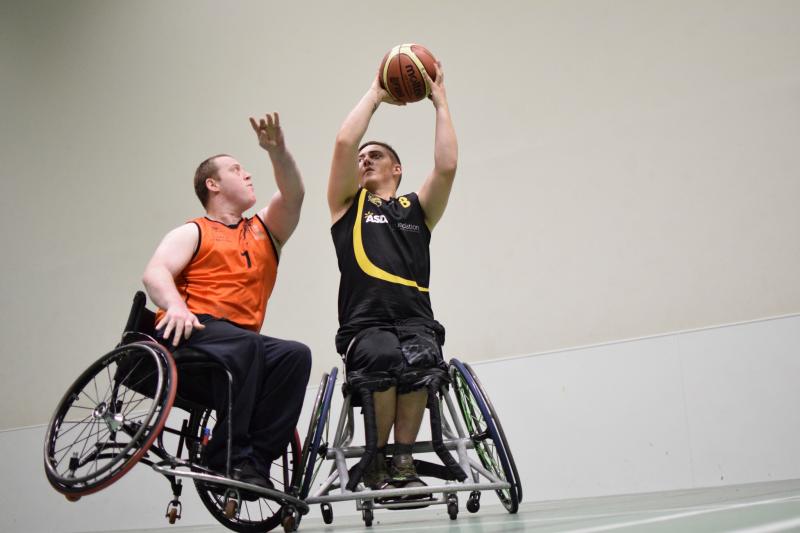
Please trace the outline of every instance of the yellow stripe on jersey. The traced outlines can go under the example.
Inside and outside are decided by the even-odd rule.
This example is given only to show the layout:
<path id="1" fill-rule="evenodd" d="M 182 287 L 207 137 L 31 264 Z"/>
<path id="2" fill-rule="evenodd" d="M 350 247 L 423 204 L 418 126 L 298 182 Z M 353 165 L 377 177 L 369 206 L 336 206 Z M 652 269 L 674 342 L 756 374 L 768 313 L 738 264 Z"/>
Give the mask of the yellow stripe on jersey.
<path id="1" fill-rule="evenodd" d="M 363 209 L 367 191 L 366 189 L 362 189 L 358 202 L 358 206 L 353 234 L 353 244 L 356 260 L 360 268 L 368 275 L 372 277 L 393 283 L 417 288 L 420 292 L 429 292 L 429 289 L 418 285 L 415 280 L 409 280 L 385 271 L 372 263 L 367 256 L 363 244 L 361 227 L 362 223 Z"/>

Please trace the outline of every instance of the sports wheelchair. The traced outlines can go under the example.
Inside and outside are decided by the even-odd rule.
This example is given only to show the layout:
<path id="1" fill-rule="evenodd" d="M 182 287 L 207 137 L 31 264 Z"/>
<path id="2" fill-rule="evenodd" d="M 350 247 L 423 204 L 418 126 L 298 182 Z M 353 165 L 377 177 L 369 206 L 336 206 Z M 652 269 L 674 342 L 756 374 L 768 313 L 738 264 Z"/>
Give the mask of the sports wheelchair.
<path id="1" fill-rule="evenodd" d="M 301 472 L 297 467 L 302 456 L 297 430 L 283 454 L 272 465 L 274 490 L 238 481 L 231 476 L 231 445 L 232 376 L 223 366 L 191 348 L 181 348 L 171 353 L 154 339 L 154 313 L 146 308 L 146 296 L 140 291 L 135 296 L 129 317 L 120 343 L 86 370 L 70 387 L 59 403 L 46 431 L 44 450 L 45 471 L 50 484 L 72 502 L 104 488 L 118 480 L 139 461 L 168 478 L 174 497 L 168 504 L 165 515 L 171 524 L 181 517 L 182 478 L 191 478 L 203 504 L 221 525 L 238 532 L 268 531 L 281 524 L 286 532 L 296 530 L 301 515 L 308 512 L 307 504 L 295 496 L 301 481 Z M 208 379 L 209 372 L 222 372 L 228 380 L 227 453 L 225 473 L 221 474 L 206 467 L 204 453 L 217 420 L 213 406 L 200 402 L 180 386 L 178 375 L 185 386 L 193 380 Z M 173 405 L 187 414 L 178 429 L 167 426 L 168 418 Z M 168 452 L 166 444 L 176 451 Z"/>
<path id="2" fill-rule="evenodd" d="M 333 522 L 332 502 L 355 500 L 366 527 L 372 526 L 375 509 L 401 509 L 440 504 L 446 505 L 450 520 L 456 520 L 459 511 L 458 492 L 469 492 L 466 506 L 469 512 L 476 513 L 480 508 L 481 491 L 493 489 L 509 513 L 516 513 L 522 497 L 522 488 L 518 472 L 500 421 L 485 391 L 470 365 L 451 358 L 449 365 L 450 385 L 435 381 L 428 385 L 428 404 L 431 433 L 431 441 L 419 441 L 412 446 L 413 454 L 435 452 L 442 464 L 415 459 L 414 463 L 419 476 L 440 479 L 442 483 L 428 486 L 372 490 L 359 483 L 363 470 L 375 455 L 377 444 L 374 408 L 371 391 L 343 384 L 344 399 L 333 439 L 330 439 L 330 412 L 338 371 L 336 366 L 321 379 L 303 449 L 302 465 L 303 477 L 299 495 L 308 505 L 320 503 L 323 520 L 327 525 Z M 362 401 L 366 446 L 351 446 L 354 434 L 353 398 L 355 394 Z M 422 500 L 401 500 L 420 495 L 427 496 Z M 390 443 L 386 448 L 387 457 L 394 452 Z M 355 465 L 348 466 L 348 459 L 360 459 Z M 456 450 L 457 461 L 449 454 Z"/>

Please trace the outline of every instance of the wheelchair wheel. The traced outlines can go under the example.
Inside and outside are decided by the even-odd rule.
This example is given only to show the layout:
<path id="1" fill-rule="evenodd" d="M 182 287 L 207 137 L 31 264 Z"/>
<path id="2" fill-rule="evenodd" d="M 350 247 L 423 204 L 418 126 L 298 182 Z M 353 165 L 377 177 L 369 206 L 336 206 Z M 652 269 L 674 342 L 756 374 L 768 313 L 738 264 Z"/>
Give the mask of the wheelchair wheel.
<path id="1" fill-rule="evenodd" d="M 483 466 L 499 478 L 511 484 L 510 488 L 495 491 L 508 513 L 516 513 L 522 497 L 522 490 L 516 466 L 500 422 L 495 411 L 472 368 L 456 359 L 451 359 L 450 373 L 454 391 L 470 437 L 474 442 L 476 451 Z"/>
<path id="2" fill-rule="evenodd" d="M 86 370 L 70 387 L 59 403 L 46 431 L 44 450 L 45 471 L 50 484 L 72 501 L 102 489 L 119 479 L 143 457 L 163 428 L 175 397 L 178 375 L 172 357 L 163 347 L 151 342 L 138 342 L 118 347 L 102 357 Z"/>
<path id="3" fill-rule="evenodd" d="M 322 464 L 325 460 L 325 449 L 320 449 L 323 433 L 325 434 L 325 442 L 323 448 L 327 447 L 329 440 L 329 418 L 331 402 L 336 381 L 338 370 L 335 366 L 331 371 L 330 375 L 323 374 L 312 411 L 312 415 L 303 449 L 303 456 L 300 469 L 303 474 L 299 497 L 306 498 Z"/>
<path id="4" fill-rule="evenodd" d="M 228 529 L 239 532 L 250 533 L 270 531 L 280 524 L 283 515 L 280 503 L 267 498 L 260 498 L 254 501 L 243 500 L 239 503 L 225 497 L 225 487 L 220 485 L 212 487 L 206 482 L 195 480 L 195 487 L 202 502 L 215 519 Z M 301 472 L 298 467 L 300 459 L 300 440 L 296 429 L 294 434 L 282 456 L 273 462 L 270 471 L 270 479 L 274 485 L 275 490 L 288 493 L 299 483 Z M 202 414 L 199 428 L 198 437 L 204 434 L 205 428 L 213 428 L 217 422 L 213 411 L 209 410 Z M 194 449 L 192 461 L 200 463 L 199 449 Z"/>

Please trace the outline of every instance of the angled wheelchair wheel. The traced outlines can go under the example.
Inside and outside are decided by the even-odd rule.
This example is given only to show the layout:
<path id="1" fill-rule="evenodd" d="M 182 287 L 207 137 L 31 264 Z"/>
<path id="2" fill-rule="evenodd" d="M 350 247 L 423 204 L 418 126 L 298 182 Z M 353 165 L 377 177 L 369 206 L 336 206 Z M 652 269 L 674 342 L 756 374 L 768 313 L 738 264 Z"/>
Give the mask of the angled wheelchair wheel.
<path id="1" fill-rule="evenodd" d="M 280 525 L 284 515 L 281 504 L 265 497 L 250 502 L 243 499 L 239 502 L 225 496 L 226 487 L 220 485 L 212 486 L 200 480 L 195 480 L 195 487 L 202 502 L 215 519 L 227 528 L 237 532 L 252 533 L 269 531 Z M 270 478 L 276 491 L 291 493 L 291 489 L 298 484 L 301 474 L 299 467 L 301 449 L 299 436 L 296 429 L 282 456 L 273 461 L 270 470 Z M 209 410 L 201 415 L 198 438 L 204 434 L 206 428 L 213 428 L 217 422 L 213 411 Z M 192 461 L 196 463 L 202 462 L 199 449 L 195 448 L 192 452 Z"/>
<path id="2" fill-rule="evenodd" d="M 312 411 L 312 415 L 304 445 L 301 465 L 303 476 L 299 494 L 299 498 L 306 498 L 324 460 L 327 446 L 330 441 L 329 436 L 329 429 L 330 407 L 337 376 L 338 370 L 335 366 L 331 371 L 330 375 L 324 374 L 321 380 L 318 391 Z"/>
<path id="3" fill-rule="evenodd" d="M 174 400 L 177 384 L 177 374 L 173 358 L 163 347 L 151 342 L 137 342 L 118 347 L 102 357 L 86 370 L 70 387 L 59 403 L 46 431 L 44 450 L 45 471 L 51 485 L 72 500 L 102 489 L 119 479 L 143 457 L 163 428 Z"/>
<path id="4" fill-rule="evenodd" d="M 522 489 L 515 463 L 498 417 L 488 397 L 474 372 L 470 366 L 453 358 L 450 362 L 450 372 L 453 388 L 470 437 L 474 443 L 476 451 L 483 466 L 499 478 L 511 484 L 510 488 L 495 491 L 508 513 L 516 513 L 522 497 Z"/>

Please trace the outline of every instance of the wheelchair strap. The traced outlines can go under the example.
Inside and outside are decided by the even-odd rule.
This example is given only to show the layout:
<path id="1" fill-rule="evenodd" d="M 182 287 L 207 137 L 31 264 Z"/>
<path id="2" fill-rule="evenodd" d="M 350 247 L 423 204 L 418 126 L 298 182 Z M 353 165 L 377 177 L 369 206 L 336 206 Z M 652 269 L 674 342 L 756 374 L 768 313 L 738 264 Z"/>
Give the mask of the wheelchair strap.
<path id="1" fill-rule="evenodd" d="M 434 450 L 445 466 L 460 483 L 467 479 L 467 475 L 453 457 L 443 444 L 441 419 L 441 415 L 437 399 L 437 395 L 440 385 L 437 380 L 433 380 L 428 383 L 428 396 L 427 405 L 430 412 L 430 418 L 432 441 L 432 445 Z"/>
<path id="2" fill-rule="evenodd" d="M 361 397 L 365 423 L 365 452 L 357 464 L 350 470 L 348 482 L 346 486 L 347 490 L 354 491 L 361 479 L 366 468 L 373 460 L 377 453 L 377 428 L 373 398 L 373 391 L 363 384 L 357 388 L 357 392 Z"/>

